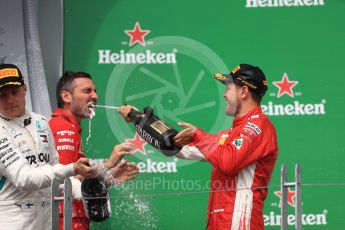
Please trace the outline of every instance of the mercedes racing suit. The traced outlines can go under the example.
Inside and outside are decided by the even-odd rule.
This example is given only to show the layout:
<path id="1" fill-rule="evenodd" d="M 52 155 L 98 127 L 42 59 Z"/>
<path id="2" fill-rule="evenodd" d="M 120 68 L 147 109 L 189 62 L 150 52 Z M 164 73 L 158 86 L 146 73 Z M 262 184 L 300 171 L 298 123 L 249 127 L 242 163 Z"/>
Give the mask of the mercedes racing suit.
<path id="1" fill-rule="evenodd" d="M 51 128 L 56 145 L 56 149 L 59 155 L 59 161 L 63 164 L 68 164 L 76 162 L 80 158 L 85 156 L 82 150 L 82 146 L 81 133 L 82 130 L 79 123 L 75 121 L 73 117 L 62 109 L 55 109 L 52 114 L 52 118 L 49 122 L 50 128 Z M 72 229 L 77 230 L 85 230 L 89 229 L 89 220 L 86 215 L 82 200 L 73 200 L 72 225 Z M 60 229 L 62 229 L 63 223 L 63 206 L 61 202 L 60 207 Z"/>
<path id="2" fill-rule="evenodd" d="M 46 119 L 42 116 L 35 113 L 30 113 L 26 111 L 25 115 L 21 117 L 13 119 L 9 119 L 0 115 L 0 221 L 0 229 L 21 230 L 25 229 L 36 230 L 51 229 L 51 212 L 50 199 L 51 191 L 50 186 L 54 177 L 62 181 L 66 177 L 75 175 L 73 164 L 66 165 L 58 164 L 58 155 L 56 151 L 53 137 Z"/>
<path id="3" fill-rule="evenodd" d="M 264 230 L 263 213 L 264 202 L 268 191 L 266 187 L 269 183 L 277 157 L 278 151 L 275 128 L 266 116 L 262 112 L 259 105 L 246 114 L 233 120 L 233 127 L 228 130 L 222 131 L 215 135 L 208 134 L 198 129 L 194 135 L 194 140 L 190 145 L 183 148 L 181 154 L 190 155 L 193 151 L 197 156 L 201 152 L 204 156 L 213 166 L 211 178 L 211 187 L 208 206 L 207 225 L 207 230 L 241 230 L 245 229 L 260 230 Z"/>

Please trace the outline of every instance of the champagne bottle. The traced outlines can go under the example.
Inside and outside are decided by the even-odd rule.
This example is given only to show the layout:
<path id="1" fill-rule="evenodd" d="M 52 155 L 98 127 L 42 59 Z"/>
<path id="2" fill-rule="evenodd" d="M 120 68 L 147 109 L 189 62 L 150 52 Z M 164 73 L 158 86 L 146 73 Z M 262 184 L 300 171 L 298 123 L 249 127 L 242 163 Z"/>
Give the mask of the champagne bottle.
<path id="1" fill-rule="evenodd" d="M 108 192 L 103 175 L 99 175 L 95 178 L 89 179 L 83 178 L 81 185 L 81 189 L 85 210 L 87 216 L 91 221 L 98 222 L 104 221 L 106 219 L 111 215 L 111 210 Z"/>
<path id="2" fill-rule="evenodd" d="M 153 109 L 149 107 L 144 108 L 144 113 L 135 110 L 131 110 L 128 115 L 131 119 L 135 125 L 137 132 L 143 139 L 161 152 L 167 156 L 172 156 L 178 153 L 182 149 L 174 144 L 173 137 L 178 133 L 177 130 L 173 129 L 158 117 L 153 114 Z"/>

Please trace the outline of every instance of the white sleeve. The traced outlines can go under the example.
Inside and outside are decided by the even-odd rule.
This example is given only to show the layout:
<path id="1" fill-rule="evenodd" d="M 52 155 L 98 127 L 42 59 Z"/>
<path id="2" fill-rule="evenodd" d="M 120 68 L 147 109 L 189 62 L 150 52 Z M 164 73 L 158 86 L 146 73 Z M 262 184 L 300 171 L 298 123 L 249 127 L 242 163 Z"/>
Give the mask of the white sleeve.
<path id="1" fill-rule="evenodd" d="M 20 149 L 14 144 L 9 136 L 2 136 L 0 143 L 0 174 L 4 176 L 10 180 L 10 182 L 20 190 L 25 190 L 30 191 L 42 189 L 50 186 L 53 178 L 63 181 L 65 177 L 76 175 L 72 164 L 66 165 L 59 164 L 51 165 L 44 165 L 44 166 L 35 168 L 30 166 L 27 161 L 22 155 Z"/>
<path id="2" fill-rule="evenodd" d="M 176 157 L 187 160 L 207 161 L 207 160 L 204 156 L 195 146 L 191 146 L 185 145 L 178 154 L 175 155 Z"/>
<path id="3" fill-rule="evenodd" d="M 72 185 L 72 192 L 73 198 L 80 199 L 82 198 L 81 189 L 81 181 L 78 179 L 74 177 L 70 177 Z"/>
<path id="4" fill-rule="evenodd" d="M 80 199 L 82 198 L 81 187 L 81 181 L 75 177 L 69 177 L 70 181 L 71 179 L 72 189 L 72 197 L 76 199 Z M 63 193 L 64 189 L 64 184 L 60 184 L 59 187 L 60 192 Z"/>

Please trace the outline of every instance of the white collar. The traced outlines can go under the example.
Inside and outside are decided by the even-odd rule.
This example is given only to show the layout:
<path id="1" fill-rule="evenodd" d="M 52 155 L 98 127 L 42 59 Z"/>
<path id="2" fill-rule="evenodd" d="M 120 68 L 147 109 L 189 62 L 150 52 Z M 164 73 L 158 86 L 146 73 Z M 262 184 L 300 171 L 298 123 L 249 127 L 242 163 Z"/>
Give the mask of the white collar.
<path id="1" fill-rule="evenodd" d="M 13 122 L 22 127 L 24 127 L 28 125 L 32 122 L 31 120 L 31 116 L 29 112 L 26 110 L 25 109 L 25 114 L 19 117 L 11 118 L 5 116 L 1 114 L 0 115 L 0 119 L 4 119 L 2 120 Z"/>

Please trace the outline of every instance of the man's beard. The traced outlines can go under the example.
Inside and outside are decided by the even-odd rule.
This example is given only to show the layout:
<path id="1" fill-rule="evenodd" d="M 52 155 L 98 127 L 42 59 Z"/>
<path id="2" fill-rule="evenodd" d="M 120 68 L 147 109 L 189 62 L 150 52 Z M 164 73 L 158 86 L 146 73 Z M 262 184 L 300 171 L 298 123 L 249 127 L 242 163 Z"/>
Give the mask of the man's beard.
<path id="1" fill-rule="evenodd" d="M 227 101 L 226 108 L 226 114 L 230 116 L 235 116 L 238 110 L 239 105 L 237 99 L 233 99 L 235 100 L 231 100 Z"/>
<path id="2" fill-rule="evenodd" d="M 76 115 L 77 114 L 79 117 L 84 118 L 90 118 L 92 114 L 92 113 L 91 109 L 93 109 L 89 107 L 89 104 L 87 104 L 81 107 L 78 107 L 74 109 Z"/>

